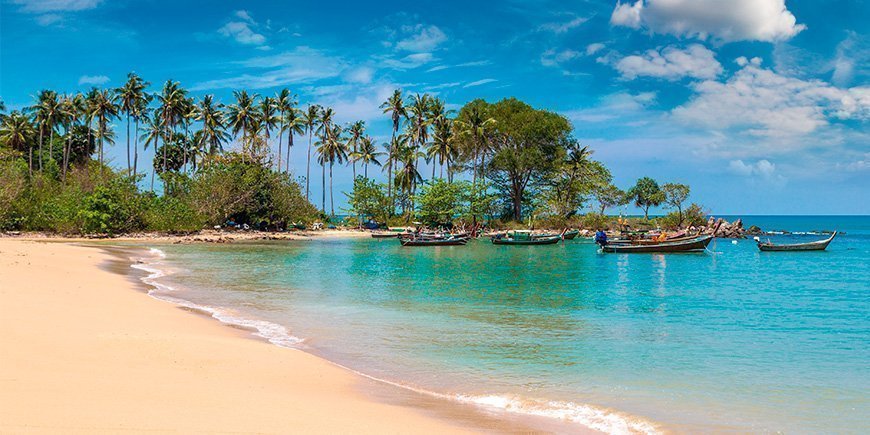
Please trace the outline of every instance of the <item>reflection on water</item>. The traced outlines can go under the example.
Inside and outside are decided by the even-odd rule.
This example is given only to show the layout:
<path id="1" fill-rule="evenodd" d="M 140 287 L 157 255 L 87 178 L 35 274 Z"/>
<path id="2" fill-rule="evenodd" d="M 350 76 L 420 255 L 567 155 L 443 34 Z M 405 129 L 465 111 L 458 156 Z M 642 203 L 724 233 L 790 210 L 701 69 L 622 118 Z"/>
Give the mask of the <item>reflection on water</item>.
<path id="1" fill-rule="evenodd" d="M 676 255 L 602 254 L 588 241 L 537 247 L 495 247 L 482 240 L 463 247 L 403 248 L 394 240 L 335 240 L 312 242 L 165 247 L 169 260 L 185 269 L 173 278 L 187 287 L 178 294 L 199 303 L 234 308 L 253 317 L 286 325 L 293 335 L 305 338 L 309 349 L 368 374 L 443 392 L 467 394 L 495 394 L 563 403 L 591 403 L 641 415 L 685 431 L 733 430 L 743 432 L 770 430 L 848 432 L 868 426 L 866 414 L 855 410 L 868 409 L 870 343 L 870 237 L 861 235 L 841 237 L 822 255 L 760 255 L 751 242 L 718 243 L 711 253 Z"/>

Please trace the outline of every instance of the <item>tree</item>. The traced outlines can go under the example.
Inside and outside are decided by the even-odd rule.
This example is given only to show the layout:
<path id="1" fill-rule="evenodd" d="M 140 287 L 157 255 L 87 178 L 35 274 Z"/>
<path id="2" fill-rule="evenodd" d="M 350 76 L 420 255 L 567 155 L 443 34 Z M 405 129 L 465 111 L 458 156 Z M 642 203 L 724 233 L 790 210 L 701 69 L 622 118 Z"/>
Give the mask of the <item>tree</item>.
<path id="1" fill-rule="evenodd" d="M 164 128 L 163 140 L 165 144 L 175 131 L 175 126 L 188 114 L 186 97 L 187 91 L 181 87 L 179 82 L 168 80 L 164 84 L 162 91 L 158 98 L 160 106 L 160 115 L 162 118 L 162 124 Z M 163 147 L 162 159 L 163 161 L 163 172 L 166 172 L 167 157 L 166 152 L 168 147 Z"/>
<path id="2" fill-rule="evenodd" d="M 97 121 L 97 133 L 99 141 L 99 160 L 102 172 L 103 170 L 104 145 L 107 140 L 110 144 L 114 144 L 114 133 L 109 126 L 109 122 L 113 119 L 118 117 L 118 107 L 115 100 L 116 96 L 108 90 L 101 90 L 97 92 L 91 109 L 93 118 Z"/>
<path id="3" fill-rule="evenodd" d="M 223 152 L 223 144 L 229 140 L 229 135 L 226 131 L 226 127 L 224 120 L 223 105 L 215 101 L 213 95 L 205 95 L 196 110 L 195 115 L 195 119 L 201 123 L 201 128 L 199 137 L 200 147 L 204 147 L 209 155 L 214 155 L 219 152 Z"/>
<path id="4" fill-rule="evenodd" d="M 386 195 L 384 185 L 377 183 L 373 180 L 363 177 L 357 177 L 354 181 L 353 191 L 349 194 L 345 193 L 350 207 L 349 213 L 360 217 L 372 219 L 379 222 L 386 222 L 390 212 L 389 207 L 389 200 Z"/>
<path id="5" fill-rule="evenodd" d="M 13 152 L 19 152 L 28 154 L 28 164 L 31 175 L 33 171 L 32 150 L 31 142 L 36 131 L 27 116 L 18 111 L 12 111 L 10 114 L 0 117 L 0 144 L 8 148 Z"/>
<path id="6" fill-rule="evenodd" d="M 487 142 L 489 130 L 498 122 L 487 113 L 491 106 L 481 98 L 470 102 L 461 109 L 455 121 L 457 127 L 457 135 L 464 153 L 465 160 L 471 162 L 473 183 L 477 182 L 478 175 L 482 173 L 483 163 L 478 167 L 478 158 L 483 160 L 486 153 L 490 148 Z"/>
<path id="7" fill-rule="evenodd" d="M 53 141 L 54 131 L 54 126 L 60 115 L 60 108 L 57 93 L 51 90 L 41 90 L 37 97 L 37 103 L 30 108 L 34 115 L 34 120 L 37 126 L 39 134 L 39 154 L 38 158 L 40 172 L 43 168 L 43 136 L 46 131 L 50 134 L 49 143 L 50 148 Z M 50 149 L 49 156 L 53 154 Z"/>
<path id="8" fill-rule="evenodd" d="M 395 159 L 394 153 L 397 149 L 395 145 L 402 118 L 407 118 L 407 112 L 404 105 L 404 101 L 400 90 L 396 89 L 393 93 L 380 107 L 385 114 L 389 113 L 392 121 L 392 134 L 390 143 L 391 145 L 388 151 L 388 198 L 392 199 L 393 173 L 393 163 Z"/>
<path id="9" fill-rule="evenodd" d="M 406 133 L 410 138 L 410 143 L 415 149 L 415 151 L 421 151 L 425 148 L 428 141 L 429 131 L 429 127 L 431 123 L 430 116 L 431 97 L 425 93 L 421 95 L 419 94 L 414 95 L 407 106 L 409 125 Z M 422 152 L 419 157 L 426 157 Z M 418 166 L 417 162 L 414 166 Z"/>
<path id="10" fill-rule="evenodd" d="M 411 142 L 408 135 L 400 135 L 397 139 L 397 148 L 395 157 L 397 165 L 403 165 L 401 169 L 396 175 L 395 181 L 397 193 L 400 189 L 405 197 L 408 204 L 403 204 L 403 214 L 413 210 L 413 196 L 418 184 L 423 182 L 423 179 L 417 168 L 417 162 L 419 158 L 425 156 Z M 410 217 L 409 213 L 406 217 Z"/>
<path id="11" fill-rule="evenodd" d="M 464 191 L 464 185 L 460 183 L 450 183 L 442 179 L 436 179 L 423 185 L 419 194 L 415 199 L 418 209 L 418 218 L 426 223 L 433 224 L 443 224 L 452 222 L 453 218 L 461 213 L 461 208 Z"/>
<path id="12" fill-rule="evenodd" d="M 329 164 L 330 192 L 331 215 L 334 215 L 333 178 L 333 168 L 335 163 L 343 163 L 347 158 L 347 150 L 341 138 L 342 130 L 340 126 L 336 125 L 330 125 L 333 115 L 331 108 L 327 108 L 324 112 L 325 116 L 321 118 L 322 125 L 321 140 L 317 150 L 318 154 L 318 161 L 323 165 Z M 325 213 L 325 184 L 324 187 L 324 199 L 323 204 Z"/>
<path id="13" fill-rule="evenodd" d="M 559 216 L 567 218 L 573 216 L 582 207 L 593 184 L 593 177 L 600 168 L 606 171 L 600 163 L 592 161 L 590 157 L 593 152 L 587 147 L 581 147 L 575 143 L 570 143 L 564 160 L 548 181 L 548 191 L 549 201 Z"/>
<path id="14" fill-rule="evenodd" d="M 543 110 L 537 110 L 513 97 L 481 108 L 495 120 L 492 127 L 493 153 L 491 161 L 485 169 L 497 188 L 501 190 L 509 200 L 512 218 L 518 221 L 522 219 L 522 208 L 527 188 L 541 184 L 558 168 L 565 157 L 567 148 L 574 141 L 570 136 L 572 128 L 568 120 L 559 114 Z"/>
<path id="15" fill-rule="evenodd" d="M 380 156 L 385 154 L 378 151 L 371 136 L 367 136 L 362 139 L 360 147 L 357 151 L 351 154 L 350 157 L 354 162 L 362 162 L 364 169 L 364 178 L 368 179 L 367 172 L 368 166 L 370 163 L 378 166 L 382 165 L 378 158 Z"/>
<path id="16" fill-rule="evenodd" d="M 143 134 L 140 136 L 140 140 L 144 141 L 143 149 L 147 150 L 149 146 L 153 144 L 155 151 L 155 157 L 154 161 L 156 161 L 158 142 L 164 135 L 163 119 L 160 115 L 159 110 L 155 109 L 153 116 L 147 117 L 145 119 L 147 124 L 143 130 L 141 130 Z M 157 171 L 152 170 L 150 188 L 153 193 L 154 187 L 154 176 Z"/>
<path id="17" fill-rule="evenodd" d="M 127 167 L 128 175 L 132 175 L 131 150 L 131 137 L 130 130 L 132 117 L 140 116 L 143 106 L 143 102 L 147 102 L 145 90 L 149 84 L 145 82 L 135 73 L 132 72 L 127 75 L 128 79 L 126 83 L 115 91 L 119 100 L 119 106 L 120 112 L 126 115 L 127 147 Z"/>
<path id="18" fill-rule="evenodd" d="M 286 111 L 283 120 L 283 129 L 287 131 L 288 135 L 285 172 L 289 174 L 290 170 L 291 150 L 294 145 L 294 134 L 304 134 L 306 130 L 304 113 L 292 106 L 290 106 Z"/>
<path id="19" fill-rule="evenodd" d="M 355 155 L 360 144 L 361 139 L 365 133 L 365 121 L 356 121 L 349 126 L 348 131 L 349 135 L 346 147 L 349 152 L 353 155 Z M 351 158 L 352 164 L 352 169 L 353 179 L 356 180 L 356 160 Z"/>
<path id="20" fill-rule="evenodd" d="M 256 95 L 250 95 L 246 90 L 234 91 L 234 95 L 236 100 L 235 104 L 230 105 L 228 109 L 227 116 L 228 127 L 231 129 L 233 135 L 238 136 L 241 132 L 242 156 L 243 161 L 246 155 L 249 155 L 249 142 L 248 134 L 256 118 L 256 112 L 255 103 Z"/>
<path id="21" fill-rule="evenodd" d="M 662 204 L 665 200 L 665 195 L 656 181 L 648 177 L 644 177 L 637 180 L 637 184 L 627 191 L 627 197 L 634 201 L 635 205 L 644 210 L 645 219 L 649 220 L 648 212 L 650 207 Z"/>
<path id="22" fill-rule="evenodd" d="M 665 197 L 664 203 L 665 202 L 673 207 L 677 208 L 679 217 L 679 226 L 683 225 L 683 218 L 682 205 L 687 199 L 690 192 L 690 188 L 688 185 L 675 183 L 666 183 L 661 188 Z"/>
<path id="23" fill-rule="evenodd" d="M 271 130 L 276 128 L 281 120 L 276 113 L 275 100 L 269 96 L 262 99 L 258 113 L 258 119 L 264 132 L 265 143 L 268 150 L 270 149 L 269 142 Z M 278 148 L 280 149 L 282 145 L 279 140 Z"/>
<path id="24" fill-rule="evenodd" d="M 444 178 L 444 169 L 446 164 L 449 181 L 452 181 L 450 163 L 454 158 L 457 152 L 454 142 L 453 121 L 447 117 L 443 101 L 439 99 L 433 99 L 431 110 L 432 121 L 434 130 L 433 139 L 430 146 L 427 150 L 427 156 L 432 161 L 433 167 L 432 179 L 435 179 L 435 165 L 437 162 L 440 166 L 440 178 Z"/>
<path id="25" fill-rule="evenodd" d="M 592 193 L 599 205 L 599 214 L 604 214 L 607 208 L 626 204 L 630 200 L 626 198 L 626 193 L 611 183 L 601 183 L 593 186 Z"/>
<path id="26" fill-rule="evenodd" d="M 293 110 L 295 103 L 294 99 L 287 88 L 284 88 L 278 92 L 274 98 L 274 105 L 278 113 L 280 123 L 278 145 L 278 152 L 277 169 L 280 173 L 282 166 L 282 160 L 283 134 L 286 129 L 286 116 L 288 112 Z M 288 160 L 289 158 L 290 143 L 292 139 L 288 139 Z"/>
<path id="27" fill-rule="evenodd" d="M 312 138 L 315 131 L 315 127 L 320 121 L 320 114 L 321 108 L 317 105 L 309 105 L 303 119 L 304 124 L 309 136 L 307 156 L 306 183 L 306 187 L 305 191 L 306 195 L 306 200 L 310 198 L 309 194 L 310 190 L 310 168 L 311 158 Z"/>

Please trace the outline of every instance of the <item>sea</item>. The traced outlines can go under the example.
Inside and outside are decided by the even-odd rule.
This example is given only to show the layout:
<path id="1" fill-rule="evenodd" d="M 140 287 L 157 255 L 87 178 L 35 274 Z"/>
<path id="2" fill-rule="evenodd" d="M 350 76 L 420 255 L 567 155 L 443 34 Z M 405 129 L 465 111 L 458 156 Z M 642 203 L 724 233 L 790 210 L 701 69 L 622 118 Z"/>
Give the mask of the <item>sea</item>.
<path id="1" fill-rule="evenodd" d="M 244 327 L 273 344 L 313 353 L 371 378 L 434 397 L 497 413 L 534 416 L 558 422 L 557 431 L 569 432 L 589 428 L 609 433 L 867 433 L 870 423 L 870 216 L 742 216 L 743 222 L 776 233 L 761 237 L 779 243 L 811 241 L 826 237 L 822 231 L 840 231 L 825 252 L 759 252 L 753 240 L 715 239 L 706 252 L 674 254 L 604 254 L 588 239 L 579 239 L 549 246 L 495 246 L 483 238 L 464 246 L 403 248 L 397 240 L 368 238 L 183 245 L 149 245 L 150 253 L 133 266 L 146 271 L 153 296 L 208 312 L 222 322 Z"/>

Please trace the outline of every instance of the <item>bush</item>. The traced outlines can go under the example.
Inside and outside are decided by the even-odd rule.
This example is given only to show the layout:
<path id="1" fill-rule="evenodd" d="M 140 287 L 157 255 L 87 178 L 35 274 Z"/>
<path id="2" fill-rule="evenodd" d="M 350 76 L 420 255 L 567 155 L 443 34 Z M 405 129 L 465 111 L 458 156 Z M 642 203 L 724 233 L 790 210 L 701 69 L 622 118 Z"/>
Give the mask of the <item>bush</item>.
<path id="1" fill-rule="evenodd" d="M 698 227 L 706 224 L 708 212 L 705 211 L 700 205 L 693 203 L 682 212 L 682 224 L 680 224 L 680 213 L 677 211 L 672 211 L 665 216 L 658 219 L 658 223 L 662 228 L 671 229 L 675 229 L 688 228 L 693 226 Z"/>
<path id="2" fill-rule="evenodd" d="M 613 220 L 609 217 L 603 214 L 592 212 L 586 214 L 581 218 L 579 226 L 584 229 L 595 230 L 609 227 Z"/>
<path id="3" fill-rule="evenodd" d="M 100 233 L 115 234 L 133 231 L 143 228 L 144 201 L 131 179 L 124 177 L 113 177 L 106 183 L 99 185 L 91 194 L 86 196 L 82 207 L 78 213 L 81 223 L 81 232 L 86 233 Z"/>
<path id="4" fill-rule="evenodd" d="M 150 203 L 145 212 L 143 218 L 144 227 L 150 231 L 154 231 L 174 233 L 187 233 L 197 231 L 203 228 L 206 223 L 204 218 L 193 209 L 188 201 L 182 200 L 176 197 L 168 196 L 166 197 L 154 197 L 150 199 Z"/>

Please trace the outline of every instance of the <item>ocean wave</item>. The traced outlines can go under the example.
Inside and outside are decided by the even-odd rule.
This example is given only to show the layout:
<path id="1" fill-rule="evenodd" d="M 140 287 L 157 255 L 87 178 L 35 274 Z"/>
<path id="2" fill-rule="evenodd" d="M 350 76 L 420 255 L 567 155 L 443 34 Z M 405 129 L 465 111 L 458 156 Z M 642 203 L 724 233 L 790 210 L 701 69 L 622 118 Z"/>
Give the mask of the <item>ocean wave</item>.
<path id="1" fill-rule="evenodd" d="M 637 417 L 602 407 L 567 401 L 557 401 L 534 399 L 503 395 L 477 395 L 441 393 L 406 384 L 375 377 L 327 359 L 331 363 L 365 378 L 378 382 L 440 399 L 473 406 L 486 410 L 549 418 L 577 424 L 596 430 L 612 434 L 656 434 L 661 432 L 653 423 Z M 152 287 L 148 294 L 157 299 L 195 310 L 205 312 L 223 323 L 252 330 L 254 335 L 265 339 L 272 344 L 291 349 L 303 349 L 304 339 L 291 335 L 284 326 L 267 321 L 244 318 L 225 308 L 202 305 L 171 295 L 177 289 L 158 279 L 171 275 L 171 269 L 160 261 L 166 258 L 166 254 L 159 249 L 151 248 L 147 258 L 133 258 L 134 262 L 131 267 L 144 271 L 149 274 L 140 280 Z"/>
<path id="2" fill-rule="evenodd" d="M 166 258 L 166 254 L 159 249 L 151 248 L 149 252 L 150 257 L 142 258 L 133 258 L 134 262 L 131 267 L 144 271 L 149 274 L 140 280 L 152 287 L 147 293 L 152 297 L 194 310 L 204 312 L 222 323 L 250 330 L 254 335 L 265 339 L 272 344 L 288 348 L 298 348 L 304 344 L 304 339 L 294 336 L 282 325 L 272 322 L 247 318 L 239 316 L 231 310 L 221 307 L 217 307 L 198 304 L 172 295 L 177 290 L 170 285 L 158 280 L 171 274 L 168 267 L 162 265 L 160 261 Z"/>

